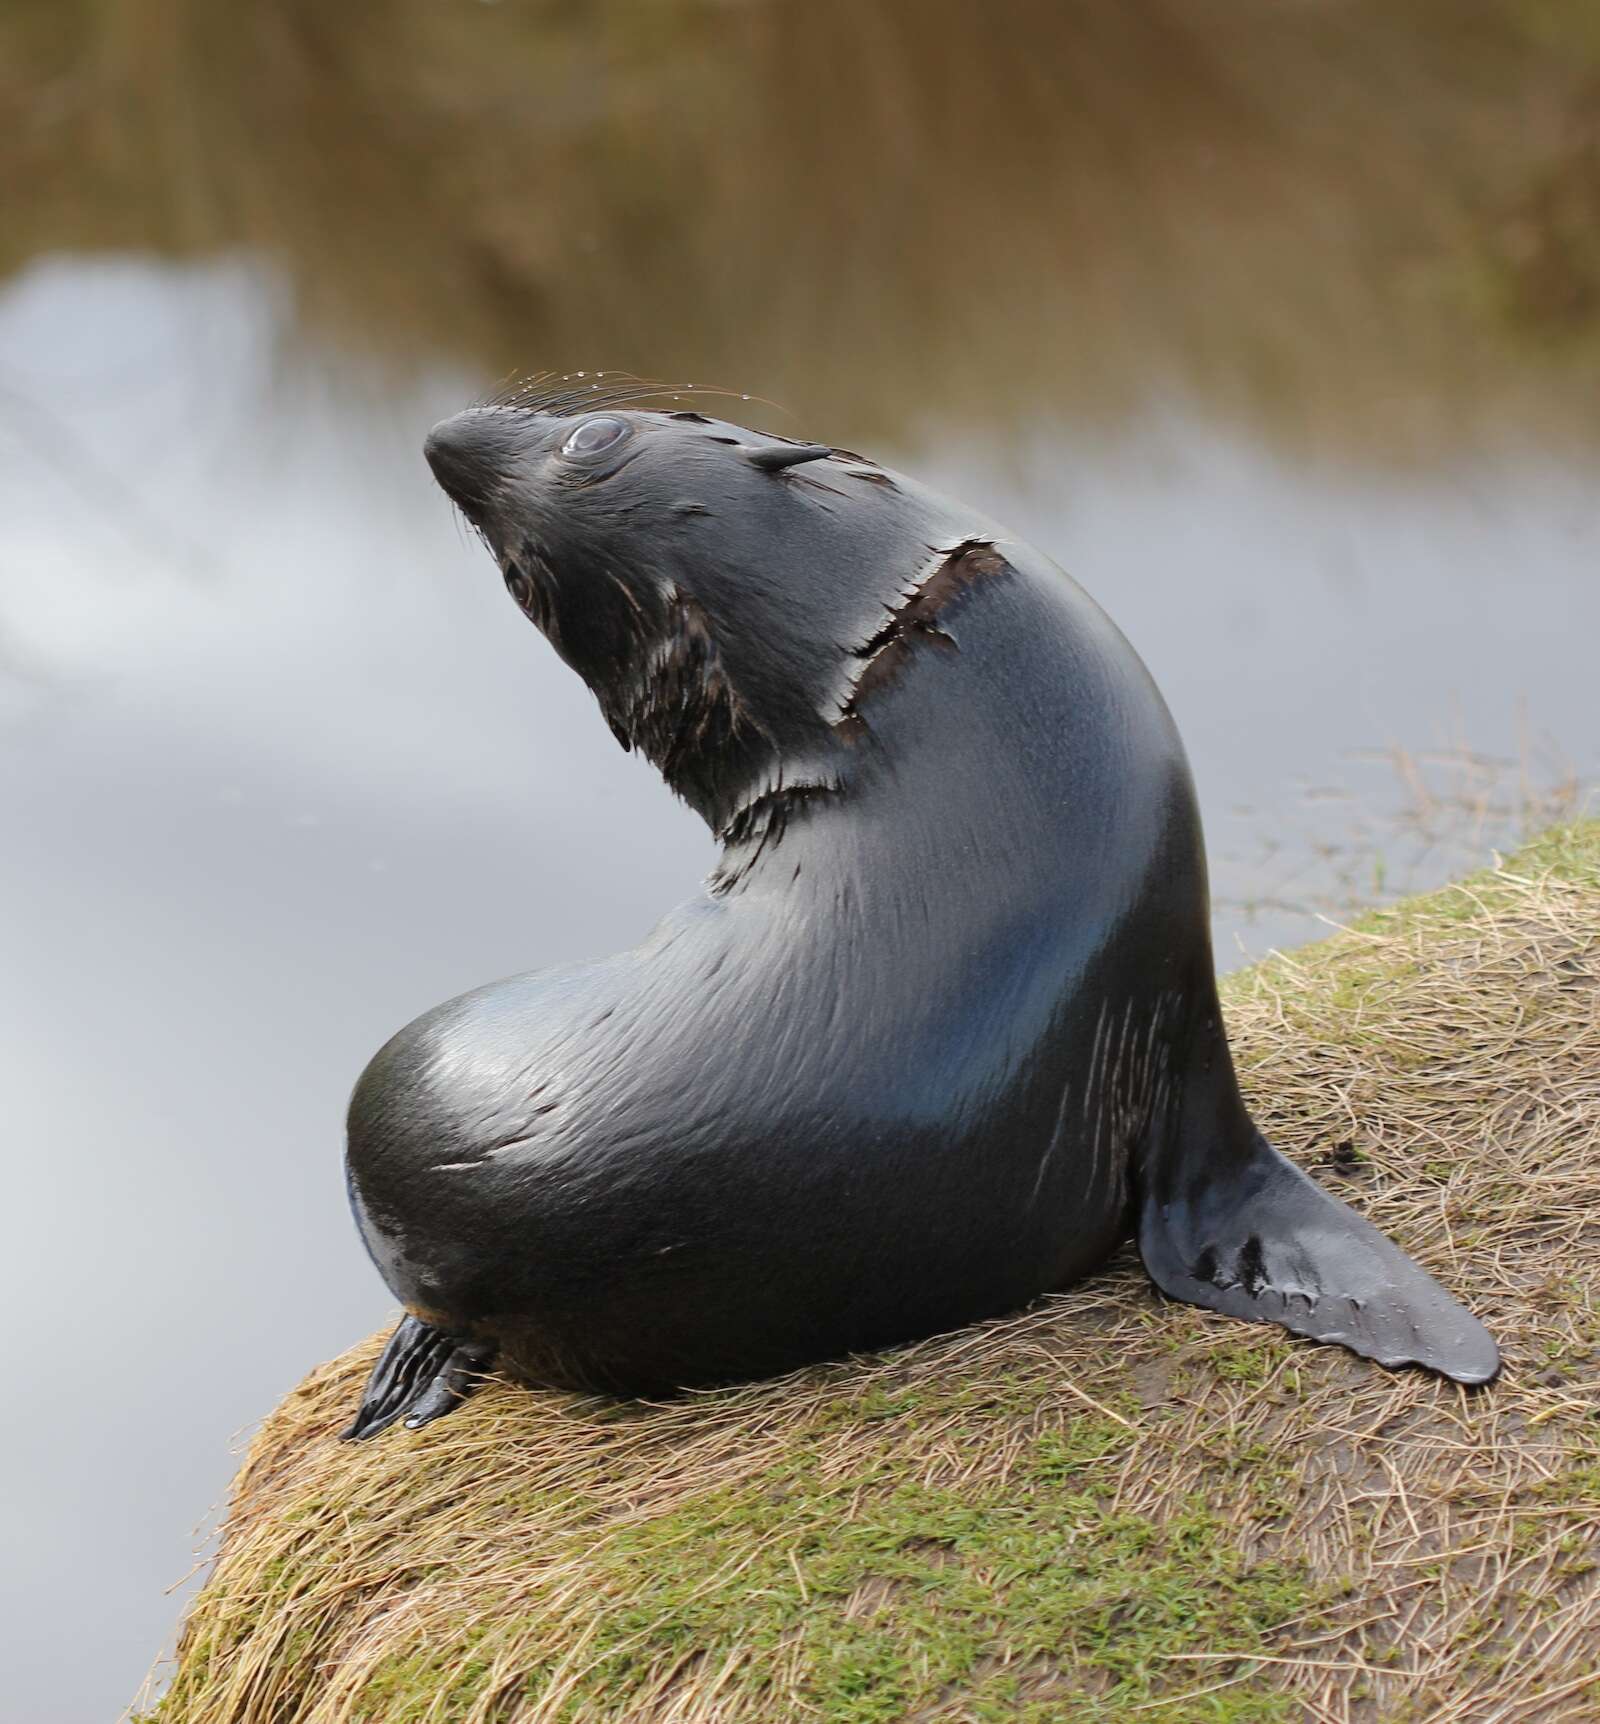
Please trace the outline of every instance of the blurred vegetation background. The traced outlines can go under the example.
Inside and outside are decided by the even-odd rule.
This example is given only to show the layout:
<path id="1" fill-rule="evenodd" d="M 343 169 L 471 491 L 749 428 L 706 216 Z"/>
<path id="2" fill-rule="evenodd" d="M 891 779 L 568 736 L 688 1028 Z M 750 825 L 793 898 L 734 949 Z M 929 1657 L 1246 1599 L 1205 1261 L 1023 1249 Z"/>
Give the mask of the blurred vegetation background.
<path id="1" fill-rule="evenodd" d="M 1600 425 L 1600 10 L 1588 0 L 987 0 L 723 0 L 230 0 L 11 0 L 0 14 L 0 136 L 8 194 L 0 273 L 46 252 L 152 248 L 178 259 L 248 250 L 282 265 L 303 342 L 406 370 L 447 354 L 496 374 L 554 357 L 754 390 L 855 438 L 957 416 L 1008 434 L 1035 412 L 1116 416 L 1181 390 L 1218 415 L 1356 459 L 1426 459 L 1479 432 L 1526 424 L 1592 439 Z"/>

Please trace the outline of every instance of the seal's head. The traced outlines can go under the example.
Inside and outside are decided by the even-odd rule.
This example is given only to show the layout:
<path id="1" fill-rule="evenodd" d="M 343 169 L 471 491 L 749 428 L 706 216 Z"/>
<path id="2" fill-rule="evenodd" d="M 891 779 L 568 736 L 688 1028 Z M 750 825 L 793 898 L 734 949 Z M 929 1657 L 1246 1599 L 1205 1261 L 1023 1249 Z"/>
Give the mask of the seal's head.
<path id="1" fill-rule="evenodd" d="M 640 750 L 720 834 L 736 810 L 774 784 L 810 774 L 826 778 L 841 749 L 840 706 L 851 656 L 915 569 L 896 570 L 897 558 L 862 558 L 862 539 L 904 538 L 895 480 L 845 451 L 763 435 L 689 411 L 650 411 L 610 405 L 588 412 L 502 404 L 469 409 L 434 427 L 424 449 L 435 476 L 493 550 L 513 598 L 590 687 L 623 746 Z"/>

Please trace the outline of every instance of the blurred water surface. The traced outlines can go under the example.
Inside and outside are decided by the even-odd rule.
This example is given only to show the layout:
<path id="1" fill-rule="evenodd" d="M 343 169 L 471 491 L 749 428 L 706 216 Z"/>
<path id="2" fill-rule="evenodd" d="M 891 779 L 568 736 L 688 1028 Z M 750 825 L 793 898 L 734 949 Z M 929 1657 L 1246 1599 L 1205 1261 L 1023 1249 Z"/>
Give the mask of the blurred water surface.
<path id="1" fill-rule="evenodd" d="M 965 496 L 1044 546 L 1101 599 L 1153 667 L 1189 743 L 1209 827 L 1221 962 L 1313 936 L 1354 902 L 1443 878 L 1581 798 L 1600 770 L 1591 657 L 1600 631 L 1600 15 L 1588 7 L 1472 0 L 964 5 L 955 0 L 536 3 L 19 0 L 0 14 L 0 155 L 9 188 L 0 244 L 0 845 L 0 1023 L 22 1321 L 8 1327 L 4 1491 L 18 1555 L 5 1579 L 16 1715 L 42 1721 L 115 1715 L 173 1624 L 196 1525 L 227 1488 L 230 1441 L 311 1365 L 384 1319 L 388 1303 L 349 1230 L 339 1172 L 342 1103 L 367 1054 L 415 1011 L 497 974 L 617 949 L 698 884 L 711 841 L 600 724 L 587 694 L 513 611 L 489 562 L 433 489 L 418 452 L 424 428 L 511 368 L 614 366 L 766 396 L 768 423 L 869 451 Z"/>

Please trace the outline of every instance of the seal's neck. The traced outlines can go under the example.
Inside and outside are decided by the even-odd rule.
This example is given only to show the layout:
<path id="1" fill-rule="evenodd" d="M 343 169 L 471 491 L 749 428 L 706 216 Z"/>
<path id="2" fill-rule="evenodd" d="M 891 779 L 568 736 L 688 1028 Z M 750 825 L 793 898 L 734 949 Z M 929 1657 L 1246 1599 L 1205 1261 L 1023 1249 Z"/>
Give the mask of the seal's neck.
<path id="1" fill-rule="evenodd" d="M 641 752 L 657 769 L 671 789 L 699 813 L 719 836 L 752 785 L 770 771 L 776 750 L 762 726 L 755 722 L 728 675 L 702 608 L 690 596 L 675 590 L 668 597 L 663 625 L 629 671 L 615 682 L 594 687 L 607 722 L 623 748 Z"/>
<path id="2" fill-rule="evenodd" d="M 779 846 L 792 823 L 798 820 L 809 820 L 829 812 L 844 793 L 844 786 L 835 778 L 801 778 L 760 791 L 739 806 L 715 833 L 724 847 L 708 883 L 714 895 L 721 896 L 737 885 L 771 852 Z"/>

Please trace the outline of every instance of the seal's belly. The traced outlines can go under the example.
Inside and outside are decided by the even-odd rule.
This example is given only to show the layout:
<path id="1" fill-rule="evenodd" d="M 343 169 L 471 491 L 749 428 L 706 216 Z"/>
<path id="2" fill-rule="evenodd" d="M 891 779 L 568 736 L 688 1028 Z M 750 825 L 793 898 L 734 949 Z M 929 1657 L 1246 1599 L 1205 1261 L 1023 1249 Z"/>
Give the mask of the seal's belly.
<path id="1" fill-rule="evenodd" d="M 673 962 L 635 959 L 551 978 L 528 977 L 440 1010 L 383 1058 L 369 1136 L 360 1088 L 352 1117 L 350 1184 L 363 1234 L 392 1291 L 429 1324 L 494 1340 L 510 1367 L 530 1379 L 640 1392 L 769 1374 L 803 1362 L 928 1334 L 1015 1308 L 1092 1270 L 1127 1236 L 1131 1168 L 1165 1098 L 1182 1024 L 1157 995 L 1113 994 L 1085 975 L 1063 989 L 1056 955 L 1029 939 L 1012 970 L 978 948 L 967 972 L 896 1000 L 893 1010 L 856 1010 L 851 1034 L 826 1033 L 824 1017 L 802 1018 L 772 971 L 746 970 L 744 1000 L 700 985 L 704 1014 L 663 1015 L 651 993 L 681 965 L 716 975 L 724 924 L 700 911 L 668 947 Z"/>
<path id="2" fill-rule="evenodd" d="M 931 1333 L 1011 1309 L 1074 1279 L 1102 1262 L 1126 1234 L 1128 1145 L 1100 1141 L 1058 1100 L 1031 1122 L 1013 1105 L 965 1140 L 935 1131 L 819 1121 L 697 1155 L 694 1143 L 630 1169 L 625 1155 L 596 1155 L 582 1172 L 560 1165 L 440 1169 L 450 1199 L 392 1225 L 368 1211 L 364 1219 L 382 1238 L 374 1253 L 402 1302 L 434 1324 L 492 1338 L 511 1369 L 529 1379 L 639 1393 L 768 1374 L 797 1364 Z"/>
<path id="3" fill-rule="evenodd" d="M 1071 1281 L 1103 1261 L 1125 1234 L 1125 1209 L 1080 1184 L 1076 1207 L 1059 1201 L 1066 1181 L 1047 1172 L 1036 1203 L 1003 1178 L 952 1182 L 912 1177 L 893 1154 L 862 1161 L 855 1174 L 791 1188 L 767 1178 L 724 1193 L 729 1203 L 720 1223 L 609 1261 L 581 1297 L 530 1311 L 522 1322 L 501 1313 L 491 1320 L 508 1362 L 531 1380 L 566 1377 L 623 1392 L 767 1375 L 803 1363 L 938 1332 L 1016 1307 Z"/>

